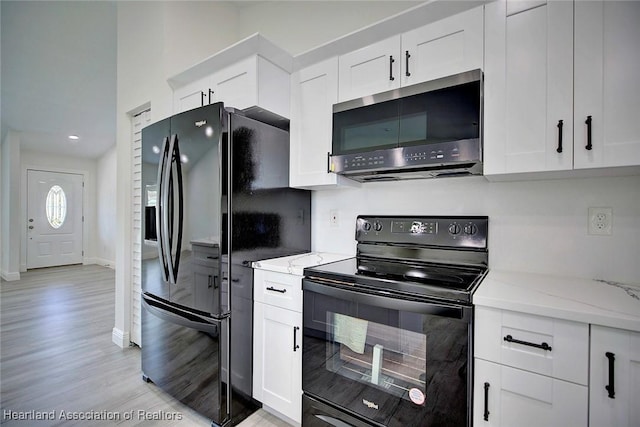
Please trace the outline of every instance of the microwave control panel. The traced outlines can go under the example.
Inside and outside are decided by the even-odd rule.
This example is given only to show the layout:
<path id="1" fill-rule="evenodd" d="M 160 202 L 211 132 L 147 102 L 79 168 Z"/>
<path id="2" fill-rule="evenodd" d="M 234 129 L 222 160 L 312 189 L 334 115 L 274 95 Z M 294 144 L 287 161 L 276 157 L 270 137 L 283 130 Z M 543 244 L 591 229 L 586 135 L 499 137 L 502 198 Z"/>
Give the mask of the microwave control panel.
<path id="1" fill-rule="evenodd" d="M 480 143 L 478 139 L 463 140 L 414 146 L 399 147 L 367 152 L 336 155 L 331 155 L 329 171 L 337 173 L 348 174 L 352 172 L 362 172 L 392 169 L 418 169 L 425 166 L 446 166 L 451 164 L 478 161 L 480 157 Z"/>

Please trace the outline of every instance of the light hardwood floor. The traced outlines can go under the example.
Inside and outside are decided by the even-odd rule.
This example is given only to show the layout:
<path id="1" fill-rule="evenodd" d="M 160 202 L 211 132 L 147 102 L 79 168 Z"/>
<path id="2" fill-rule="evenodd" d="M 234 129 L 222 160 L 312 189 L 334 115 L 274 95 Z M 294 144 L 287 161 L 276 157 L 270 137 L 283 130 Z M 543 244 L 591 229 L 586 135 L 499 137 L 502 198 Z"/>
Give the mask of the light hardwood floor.
<path id="1" fill-rule="evenodd" d="M 112 269 L 94 265 L 29 270 L 21 275 L 21 280 L 10 282 L 2 281 L 0 289 L 0 423 L 4 426 L 175 426 L 209 426 L 209 422 L 153 385 L 142 381 L 140 366 L 140 349 L 135 346 L 123 350 L 111 342 L 111 335 L 114 324 L 115 275 Z M 259 410 L 242 423 L 240 427 L 285 427 L 289 425 L 263 410 Z M 41 421 L 14 419 L 20 417 L 50 417 L 54 419 Z M 102 420 L 70 419 L 88 416 L 112 419 Z"/>

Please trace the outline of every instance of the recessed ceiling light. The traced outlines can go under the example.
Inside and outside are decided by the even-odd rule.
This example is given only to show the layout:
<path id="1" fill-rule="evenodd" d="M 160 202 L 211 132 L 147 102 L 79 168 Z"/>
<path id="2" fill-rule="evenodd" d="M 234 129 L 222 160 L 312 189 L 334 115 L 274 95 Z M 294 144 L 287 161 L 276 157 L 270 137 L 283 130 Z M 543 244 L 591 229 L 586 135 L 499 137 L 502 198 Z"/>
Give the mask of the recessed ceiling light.
<path id="1" fill-rule="evenodd" d="M 79 138 L 79 136 L 75 135 L 69 135 L 68 139 L 69 138 L 71 140 L 78 140 Z"/>

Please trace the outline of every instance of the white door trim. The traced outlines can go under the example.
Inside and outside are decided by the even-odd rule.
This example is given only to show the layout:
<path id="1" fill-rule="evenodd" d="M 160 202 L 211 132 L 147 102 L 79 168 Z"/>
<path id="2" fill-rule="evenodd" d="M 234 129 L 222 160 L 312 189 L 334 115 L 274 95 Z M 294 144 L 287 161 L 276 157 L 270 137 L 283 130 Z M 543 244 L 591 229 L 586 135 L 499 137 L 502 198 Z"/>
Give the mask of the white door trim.
<path id="1" fill-rule="evenodd" d="M 87 257 L 88 239 L 93 225 L 91 220 L 86 216 L 88 212 L 92 212 L 88 205 L 89 199 L 85 190 L 94 184 L 89 182 L 88 176 L 92 176 L 89 171 L 83 170 L 33 165 L 28 164 L 22 165 L 21 176 L 21 213 L 20 224 L 21 228 L 20 271 L 27 272 L 27 217 L 28 213 L 27 208 L 28 197 L 27 188 L 27 176 L 28 170 L 35 170 L 49 172 L 64 173 L 82 175 L 85 186 L 83 189 L 83 204 L 82 209 L 86 219 L 83 223 L 83 240 L 82 244 L 84 252 L 83 261 L 83 265 L 96 263 L 94 259 Z"/>

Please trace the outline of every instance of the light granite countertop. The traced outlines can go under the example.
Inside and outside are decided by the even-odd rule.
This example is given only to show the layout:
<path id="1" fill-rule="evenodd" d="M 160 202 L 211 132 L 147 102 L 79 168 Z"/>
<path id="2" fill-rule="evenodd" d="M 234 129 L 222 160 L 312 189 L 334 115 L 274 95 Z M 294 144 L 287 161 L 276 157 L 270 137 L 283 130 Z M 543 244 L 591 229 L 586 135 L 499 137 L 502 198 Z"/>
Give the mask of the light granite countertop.
<path id="1" fill-rule="evenodd" d="M 252 263 L 253 268 L 302 276 L 304 268 L 314 266 L 325 264 L 353 257 L 355 255 L 351 255 L 321 252 L 312 252 L 297 255 L 257 261 Z"/>
<path id="2" fill-rule="evenodd" d="M 640 284 L 626 284 L 602 280 L 595 280 L 528 273 L 490 270 L 480 286 L 474 294 L 473 301 L 475 305 L 497 308 L 550 317 L 635 331 L 640 331 Z"/>

